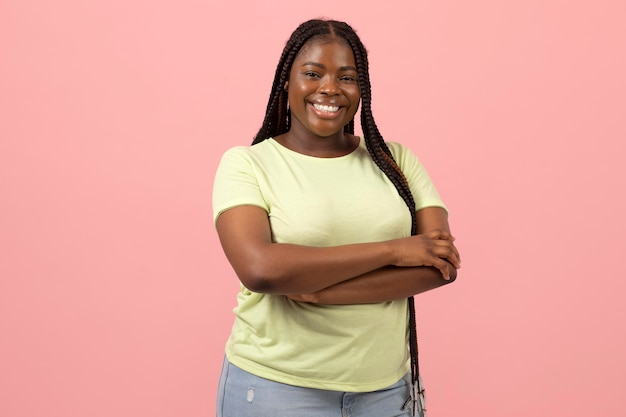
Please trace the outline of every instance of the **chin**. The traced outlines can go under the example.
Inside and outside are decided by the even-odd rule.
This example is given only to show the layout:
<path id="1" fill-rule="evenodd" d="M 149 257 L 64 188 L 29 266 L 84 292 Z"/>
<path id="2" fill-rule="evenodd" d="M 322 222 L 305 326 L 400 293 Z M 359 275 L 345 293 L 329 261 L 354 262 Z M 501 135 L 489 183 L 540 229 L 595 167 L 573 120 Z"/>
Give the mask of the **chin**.
<path id="1" fill-rule="evenodd" d="M 343 132 L 345 124 L 340 126 L 342 127 L 324 128 L 317 128 L 317 129 L 313 127 L 310 129 L 311 133 L 312 133 L 320 137 L 329 137 Z"/>

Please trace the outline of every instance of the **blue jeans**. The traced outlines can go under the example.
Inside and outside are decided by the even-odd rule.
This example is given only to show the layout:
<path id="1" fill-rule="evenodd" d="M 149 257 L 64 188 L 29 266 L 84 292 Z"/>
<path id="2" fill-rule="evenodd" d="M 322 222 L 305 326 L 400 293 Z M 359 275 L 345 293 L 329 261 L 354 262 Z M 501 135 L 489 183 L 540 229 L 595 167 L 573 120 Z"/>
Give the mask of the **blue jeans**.
<path id="1" fill-rule="evenodd" d="M 410 373 L 395 384 L 379 391 L 359 393 L 343 392 L 299 387 L 276 382 L 253 375 L 233 365 L 225 357 L 219 384 L 217 403 L 217 417 L 405 417 L 410 416 Z"/>

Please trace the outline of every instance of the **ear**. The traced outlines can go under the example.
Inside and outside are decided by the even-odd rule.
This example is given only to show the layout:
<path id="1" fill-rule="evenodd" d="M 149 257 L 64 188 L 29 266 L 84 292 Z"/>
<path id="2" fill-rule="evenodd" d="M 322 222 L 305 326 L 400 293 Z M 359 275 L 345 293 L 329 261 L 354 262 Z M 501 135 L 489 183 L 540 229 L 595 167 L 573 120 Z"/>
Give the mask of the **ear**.
<path id="1" fill-rule="evenodd" d="M 286 81 L 284 87 L 284 91 L 286 92 L 288 91 L 288 87 L 289 81 Z"/>

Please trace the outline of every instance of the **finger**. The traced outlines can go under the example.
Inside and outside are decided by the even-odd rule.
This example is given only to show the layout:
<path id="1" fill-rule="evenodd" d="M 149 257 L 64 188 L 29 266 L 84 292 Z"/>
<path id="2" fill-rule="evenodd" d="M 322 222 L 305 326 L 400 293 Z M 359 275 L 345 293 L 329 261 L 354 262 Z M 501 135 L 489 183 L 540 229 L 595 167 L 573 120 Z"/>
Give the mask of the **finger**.
<path id="1" fill-rule="evenodd" d="M 425 234 L 429 239 L 441 239 L 445 232 L 443 230 L 439 229 L 434 229 Z"/>
<path id="2" fill-rule="evenodd" d="M 445 241 L 441 241 L 435 244 L 432 251 L 437 257 L 448 260 L 456 269 L 460 268 L 460 260 L 458 252 L 454 246 L 449 242 Z"/>
<path id="3" fill-rule="evenodd" d="M 454 245 L 452 246 L 459 261 L 460 264 L 461 260 L 460 254 L 457 247 Z"/>
<path id="4" fill-rule="evenodd" d="M 437 262 L 434 262 L 434 267 L 438 269 L 441 273 L 443 278 L 446 280 L 450 280 L 449 270 L 446 264 L 446 262 L 441 259 L 438 259 Z"/>
<path id="5" fill-rule="evenodd" d="M 460 262 L 457 257 L 451 254 L 448 255 L 439 257 L 441 258 L 439 259 L 444 259 L 455 267 L 455 269 L 460 269 L 461 265 Z"/>
<path id="6" fill-rule="evenodd" d="M 457 248 L 456 245 L 452 244 L 451 247 L 453 250 L 458 260 L 459 264 L 460 264 L 461 260 L 460 253 Z M 460 267 L 460 265 L 458 266 Z"/>
<path id="7" fill-rule="evenodd" d="M 425 234 L 427 237 L 431 239 L 437 239 L 453 241 L 455 240 L 455 238 L 450 232 L 440 229 L 435 229 Z"/>
<path id="8" fill-rule="evenodd" d="M 456 246 L 451 242 L 449 247 L 452 252 L 454 257 L 456 261 L 456 263 L 453 262 L 453 263 L 457 269 L 460 268 L 461 258 L 460 259 L 460 254 Z"/>

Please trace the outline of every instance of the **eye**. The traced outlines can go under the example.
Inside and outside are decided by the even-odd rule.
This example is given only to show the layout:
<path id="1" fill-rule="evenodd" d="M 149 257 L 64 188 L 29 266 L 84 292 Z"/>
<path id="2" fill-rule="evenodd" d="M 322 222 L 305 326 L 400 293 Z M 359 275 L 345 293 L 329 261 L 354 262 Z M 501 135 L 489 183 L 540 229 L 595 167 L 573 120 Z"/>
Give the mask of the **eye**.
<path id="1" fill-rule="evenodd" d="M 349 82 L 355 82 L 357 81 L 357 77 L 355 76 L 349 75 L 345 75 L 340 78 L 342 81 Z"/>
<path id="2" fill-rule="evenodd" d="M 319 78 L 320 76 L 321 75 L 316 72 L 312 71 L 305 71 L 304 74 L 306 77 L 313 78 Z"/>

